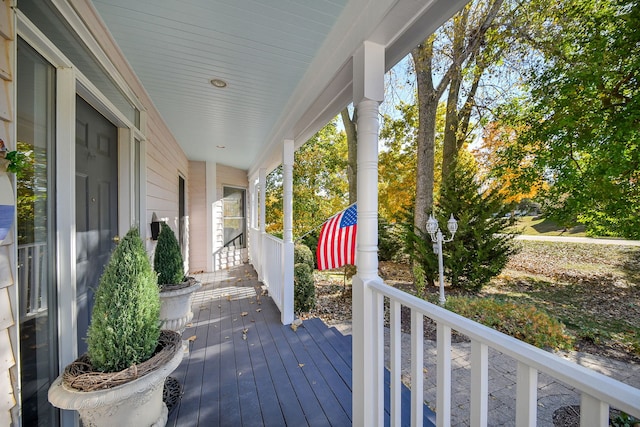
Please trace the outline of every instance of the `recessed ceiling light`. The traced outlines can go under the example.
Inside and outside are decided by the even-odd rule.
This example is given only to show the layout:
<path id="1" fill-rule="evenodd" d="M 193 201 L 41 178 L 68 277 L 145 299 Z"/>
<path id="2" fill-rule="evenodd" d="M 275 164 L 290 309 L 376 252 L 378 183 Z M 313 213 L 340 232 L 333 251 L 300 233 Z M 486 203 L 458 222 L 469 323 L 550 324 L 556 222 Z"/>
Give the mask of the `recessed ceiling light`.
<path id="1" fill-rule="evenodd" d="M 214 78 L 215 79 L 211 79 L 210 82 L 214 87 L 219 88 L 223 88 L 227 87 L 227 82 L 224 82 L 226 81 L 220 79 Z"/>

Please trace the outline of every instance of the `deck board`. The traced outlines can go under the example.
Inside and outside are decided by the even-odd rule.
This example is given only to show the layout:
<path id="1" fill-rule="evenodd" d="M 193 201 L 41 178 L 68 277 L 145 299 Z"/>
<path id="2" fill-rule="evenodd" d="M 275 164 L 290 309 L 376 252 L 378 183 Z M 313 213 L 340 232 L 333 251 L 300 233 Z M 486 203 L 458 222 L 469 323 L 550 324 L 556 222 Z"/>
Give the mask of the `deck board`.
<path id="1" fill-rule="evenodd" d="M 169 416 L 167 426 L 177 427 L 210 426 L 351 426 L 352 400 L 351 339 L 328 327 L 319 319 L 309 319 L 296 331 L 280 324 L 280 314 L 272 299 L 262 293 L 261 285 L 251 267 L 247 265 L 220 272 L 201 275 L 203 286 L 195 295 L 193 306 L 194 318 L 183 334 L 183 339 L 189 339 L 189 353 L 172 375 L 183 385 L 183 397 Z M 408 401 L 408 390 L 403 390 L 403 425 Z M 246 329 L 246 339 L 242 338 Z"/>

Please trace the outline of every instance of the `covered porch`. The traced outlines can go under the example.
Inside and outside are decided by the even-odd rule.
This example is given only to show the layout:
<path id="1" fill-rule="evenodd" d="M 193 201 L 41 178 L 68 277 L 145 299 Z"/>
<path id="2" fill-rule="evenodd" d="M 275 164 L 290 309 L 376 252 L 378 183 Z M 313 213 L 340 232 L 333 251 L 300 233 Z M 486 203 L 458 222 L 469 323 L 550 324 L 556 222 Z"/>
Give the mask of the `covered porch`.
<path id="1" fill-rule="evenodd" d="M 544 425 L 537 405 L 549 378 L 568 384 L 581 408 L 581 426 L 607 426 L 610 405 L 640 418 L 640 394 L 638 389 L 561 359 L 392 288 L 378 276 L 377 188 L 379 105 L 384 97 L 384 74 L 466 1 L 361 0 L 309 2 L 302 8 L 294 2 L 233 2 L 201 0 L 193 3 L 111 0 L 6 1 L 1 13 L 5 59 L 14 57 L 18 42 L 56 76 L 46 78 L 57 97 L 43 116 L 57 118 L 44 141 L 57 157 L 49 159 L 56 188 L 69 191 L 51 191 L 48 207 L 55 218 L 47 242 L 51 264 L 40 295 L 54 296 L 42 314 L 51 325 L 46 338 L 52 351 L 43 351 L 42 396 L 49 380 L 82 352 L 83 336 L 77 322 L 82 305 L 77 262 L 82 248 L 75 194 L 83 194 L 76 175 L 88 156 L 76 158 L 76 97 L 83 98 L 114 127 L 117 138 L 106 146 L 120 150 L 112 159 L 116 173 L 114 219 L 106 229 L 86 229 L 107 248 L 134 223 L 141 230 L 150 254 L 156 246 L 148 231 L 156 215 L 177 230 L 193 271 L 212 271 L 217 261 L 214 256 L 231 241 L 247 242 L 233 268 L 202 276 L 205 285 L 195 299 L 193 324 L 184 334 L 190 353 L 175 373 L 185 392 L 168 425 L 319 425 L 379 426 L 432 423 L 439 426 L 457 425 L 458 396 L 467 396 L 469 425 L 494 425 L 492 363 L 497 352 L 508 355 L 514 365 L 507 425 L 527 426 Z M 358 108 L 358 272 L 353 281 L 353 338 L 342 337 L 314 320 L 293 332 L 293 271 L 292 178 L 294 151 L 351 102 Z M 25 381 L 37 371 L 20 364 L 21 310 L 31 316 L 20 291 L 29 287 L 16 258 L 32 248 L 19 248 L 16 230 L 0 247 L 0 299 L 5 315 L 0 325 L 0 340 L 5 351 L 0 368 L 3 390 L 12 390 L 0 407 L 0 423 L 23 423 Z M 266 234 L 264 205 L 266 174 L 283 164 L 284 231 L 282 240 Z M 13 149 L 18 141 L 13 110 L 18 80 L 33 88 L 32 78 L 17 74 L 13 63 L 3 71 L 5 139 Z M 223 195 L 240 189 L 242 213 L 230 219 L 246 224 L 246 232 L 225 238 Z M 454 330 L 470 338 L 469 361 L 465 376 L 457 377 L 451 335 Z M 74 414 L 54 412 L 44 397 L 39 417 L 68 427 L 79 424 Z M 425 317 L 438 323 L 438 343 L 429 357 L 421 333 Z M 400 308 L 410 308 L 412 334 L 407 347 L 400 328 Z M 411 391 L 402 384 L 410 376 Z M 424 402 L 438 414 L 434 419 Z"/>

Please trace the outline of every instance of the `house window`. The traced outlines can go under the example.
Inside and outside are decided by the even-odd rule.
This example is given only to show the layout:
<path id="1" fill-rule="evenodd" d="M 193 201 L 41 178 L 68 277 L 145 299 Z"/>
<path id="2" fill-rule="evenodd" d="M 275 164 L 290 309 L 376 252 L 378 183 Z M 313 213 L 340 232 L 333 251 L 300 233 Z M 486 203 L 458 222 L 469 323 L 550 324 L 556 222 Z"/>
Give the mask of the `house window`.
<path id="1" fill-rule="evenodd" d="M 240 188 L 228 187 L 223 187 L 223 213 L 224 235 L 224 247 L 233 248 L 246 248 L 246 228 L 245 205 L 245 190 Z"/>

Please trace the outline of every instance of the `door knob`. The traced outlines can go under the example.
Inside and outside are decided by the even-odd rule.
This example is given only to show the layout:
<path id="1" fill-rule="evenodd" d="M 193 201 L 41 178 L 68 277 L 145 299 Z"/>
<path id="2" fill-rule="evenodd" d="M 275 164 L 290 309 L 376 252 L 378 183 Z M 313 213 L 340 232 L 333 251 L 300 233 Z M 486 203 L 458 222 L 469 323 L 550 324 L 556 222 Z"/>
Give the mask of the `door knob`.
<path id="1" fill-rule="evenodd" d="M 120 239 L 121 238 L 117 235 L 113 237 L 112 240 L 113 242 L 117 244 L 118 242 L 119 244 Z"/>

